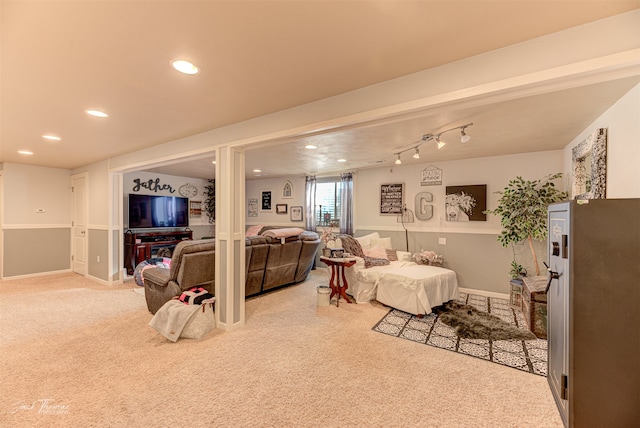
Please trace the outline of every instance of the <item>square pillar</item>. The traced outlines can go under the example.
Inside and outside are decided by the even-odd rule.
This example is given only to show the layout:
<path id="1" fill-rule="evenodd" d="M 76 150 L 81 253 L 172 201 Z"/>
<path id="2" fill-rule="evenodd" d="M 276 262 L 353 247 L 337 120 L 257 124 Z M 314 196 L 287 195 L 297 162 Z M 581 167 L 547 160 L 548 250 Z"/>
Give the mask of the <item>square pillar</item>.
<path id="1" fill-rule="evenodd" d="M 244 325 L 245 309 L 245 170 L 245 155 L 243 150 L 225 146 L 216 149 L 216 177 L 215 239 L 216 243 L 215 272 L 216 320 L 220 329 L 231 330 Z"/>

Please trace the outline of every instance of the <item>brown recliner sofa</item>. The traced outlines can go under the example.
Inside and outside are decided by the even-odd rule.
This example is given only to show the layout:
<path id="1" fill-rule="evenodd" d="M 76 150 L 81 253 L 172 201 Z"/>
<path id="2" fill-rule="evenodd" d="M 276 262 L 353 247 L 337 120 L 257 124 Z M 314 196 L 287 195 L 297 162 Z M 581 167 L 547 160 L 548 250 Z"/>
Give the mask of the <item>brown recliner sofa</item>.
<path id="1" fill-rule="evenodd" d="M 255 296 L 282 286 L 303 282 L 314 265 L 316 253 L 320 246 L 320 239 L 317 233 L 305 231 L 298 236 L 286 238 L 284 244 L 280 239 L 264 236 L 253 236 L 245 238 L 245 260 L 246 266 L 245 297 Z M 154 314 L 168 300 L 195 286 L 201 286 L 214 293 L 215 240 L 211 240 L 181 241 L 174 250 L 170 269 L 156 267 L 144 270 L 144 279 L 145 295 L 149 311 Z"/>
<path id="2" fill-rule="evenodd" d="M 146 269 L 143 274 L 146 300 L 149 311 L 154 314 L 165 303 L 185 291 L 196 286 L 201 286 L 208 290 L 213 290 L 215 271 L 215 241 L 211 239 L 204 240 L 189 240 L 178 243 L 173 251 L 170 269 L 157 267 Z"/>

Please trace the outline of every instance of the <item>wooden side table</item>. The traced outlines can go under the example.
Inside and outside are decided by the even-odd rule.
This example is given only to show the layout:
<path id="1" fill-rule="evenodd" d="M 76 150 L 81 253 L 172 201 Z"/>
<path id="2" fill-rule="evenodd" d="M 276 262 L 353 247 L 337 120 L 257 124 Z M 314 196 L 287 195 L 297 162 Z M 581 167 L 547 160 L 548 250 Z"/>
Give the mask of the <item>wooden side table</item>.
<path id="1" fill-rule="evenodd" d="M 356 263 L 357 259 L 353 258 L 332 258 L 321 256 L 319 260 L 331 267 L 331 274 L 330 285 L 331 291 L 330 300 L 335 295 L 337 295 L 337 299 L 336 306 L 339 307 L 339 301 L 341 295 L 348 303 L 352 303 L 346 293 L 348 286 L 344 271 L 345 268 L 352 266 Z"/>

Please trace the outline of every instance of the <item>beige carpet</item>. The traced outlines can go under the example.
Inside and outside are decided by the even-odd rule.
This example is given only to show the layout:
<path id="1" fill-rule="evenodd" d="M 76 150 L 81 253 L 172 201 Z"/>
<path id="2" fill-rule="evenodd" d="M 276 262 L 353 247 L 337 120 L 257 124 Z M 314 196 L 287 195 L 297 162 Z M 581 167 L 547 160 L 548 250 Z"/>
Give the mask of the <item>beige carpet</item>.
<path id="1" fill-rule="evenodd" d="M 147 312 L 143 296 L 132 291 L 132 283 L 111 288 L 72 274 L 24 280 L 0 281 L 1 340 L 0 345 L 0 427 L 147 427 L 152 426 L 199 427 L 563 427 L 545 379 L 481 360 L 377 333 L 370 329 L 389 309 L 377 304 L 316 306 L 316 286 L 327 281 L 322 271 L 314 272 L 305 283 L 246 301 L 246 327 L 233 332 L 213 331 L 199 341 L 182 339 L 173 344 L 148 326 L 151 315 Z"/>

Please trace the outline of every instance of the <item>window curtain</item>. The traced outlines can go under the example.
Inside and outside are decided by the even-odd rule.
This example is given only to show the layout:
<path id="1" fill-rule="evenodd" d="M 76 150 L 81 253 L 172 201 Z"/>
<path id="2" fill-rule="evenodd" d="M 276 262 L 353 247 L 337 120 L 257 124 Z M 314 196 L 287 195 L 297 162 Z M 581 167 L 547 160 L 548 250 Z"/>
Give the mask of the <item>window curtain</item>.
<path id="1" fill-rule="evenodd" d="M 306 205 L 305 216 L 305 229 L 312 231 L 316 231 L 316 208 L 315 204 L 316 198 L 316 176 L 306 176 L 305 191 L 305 201 Z"/>
<path id="2" fill-rule="evenodd" d="M 340 193 L 341 202 L 340 217 L 340 233 L 343 234 L 353 235 L 353 174 L 350 172 L 341 174 Z"/>

